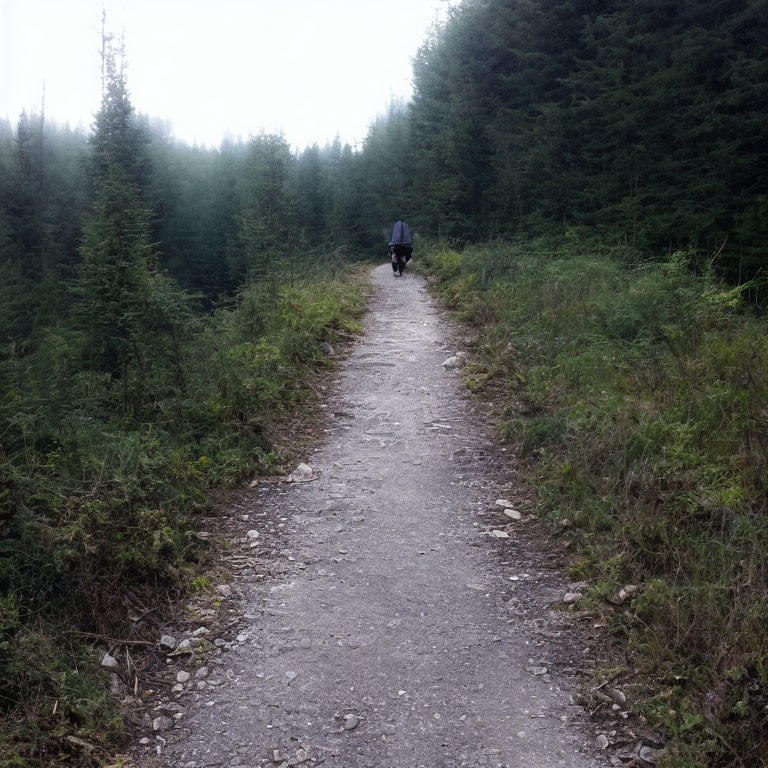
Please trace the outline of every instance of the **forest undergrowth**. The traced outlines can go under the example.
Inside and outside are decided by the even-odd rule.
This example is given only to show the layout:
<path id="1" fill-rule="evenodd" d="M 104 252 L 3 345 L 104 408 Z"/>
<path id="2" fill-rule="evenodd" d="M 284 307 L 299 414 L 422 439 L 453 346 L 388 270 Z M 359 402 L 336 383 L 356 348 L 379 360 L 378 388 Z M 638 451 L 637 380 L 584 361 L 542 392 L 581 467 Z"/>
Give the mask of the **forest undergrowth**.
<path id="1" fill-rule="evenodd" d="M 109 693 L 109 674 L 98 665 L 108 638 L 157 641 L 157 637 L 142 638 L 129 616 L 144 615 L 186 590 L 205 558 L 205 544 L 194 535 L 195 517 L 209 509 L 212 490 L 237 486 L 257 474 L 281 472 L 288 457 L 269 442 L 270 429 L 288 414 L 298 415 L 315 397 L 309 381 L 321 369 L 332 367 L 326 343 L 335 344 L 357 332 L 365 307 L 366 277 L 354 268 L 337 277 L 328 275 L 258 282 L 242 289 L 227 305 L 205 315 L 177 314 L 174 333 L 141 345 L 141 360 L 132 360 L 130 375 L 112 376 L 82 367 L 78 353 L 83 340 L 73 326 L 42 329 L 24 352 L 3 360 L 0 404 L 0 766 L 97 764 L 122 738 L 120 711 Z"/>
<path id="2" fill-rule="evenodd" d="M 474 391 L 504 399 L 501 433 L 516 443 L 538 497 L 539 513 L 574 544 L 571 575 L 590 584 L 579 607 L 606 618 L 612 643 L 624 659 L 620 680 L 630 694 L 629 707 L 667 735 L 664 768 L 687 768 L 764 765 L 768 755 L 768 602 L 766 598 L 768 571 L 768 322 L 746 299 L 756 285 L 723 285 L 713 275 L 717 265 L 693 272 L 694 253 L 676 253 L 661 261 L 637 262 L 627 255 L 567 238 L 472 246 L 460 253 L 436 246 L 423 259 L 435 292 L 477 331 L 478 362 L 467 369 L 467 382 Z M 639 588 L 630 598 L 619 594 L 628 583 Z"/>

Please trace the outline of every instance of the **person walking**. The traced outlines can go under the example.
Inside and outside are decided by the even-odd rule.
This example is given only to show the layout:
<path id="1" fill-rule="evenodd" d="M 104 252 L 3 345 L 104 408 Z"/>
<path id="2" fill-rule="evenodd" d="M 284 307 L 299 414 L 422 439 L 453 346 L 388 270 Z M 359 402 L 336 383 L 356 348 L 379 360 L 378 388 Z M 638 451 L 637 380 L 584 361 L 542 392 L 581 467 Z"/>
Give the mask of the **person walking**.
<path id="1" fill-rule="evenodd" d="M 412 258 L 413 246 L 413 239 L 411 231 L 407 223 L 402 220 L 398 220 L 394 225 L 391 238 L 389 244 L 391 261 L 394 277 L 402 276 L 406 263 Z"/>

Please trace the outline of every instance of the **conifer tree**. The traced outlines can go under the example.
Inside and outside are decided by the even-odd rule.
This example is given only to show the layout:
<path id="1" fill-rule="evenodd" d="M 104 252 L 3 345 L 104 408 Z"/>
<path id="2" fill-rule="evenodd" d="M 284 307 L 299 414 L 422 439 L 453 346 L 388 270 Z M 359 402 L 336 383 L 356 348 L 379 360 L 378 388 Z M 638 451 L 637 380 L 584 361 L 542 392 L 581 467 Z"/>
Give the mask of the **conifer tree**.
<path id="1" fill-rule="evenodd" d="M 109 381 L 120 382 L 118 402 L 122 413 L 137 407 L 152 357 L 163 365 L 167 358 L 159 353 L 167 352 L 178 371 L 178 335 L 185 316 L 185 299 L 172 281 L 160 272 L 157 265 L 156 249 L 151 239 L 151 212 L 144 203 L 137 179 L 138 133 L 126 84 L 123 47 L 115 48 L 106 37 L 102 105 L 95 122 L 93 168 L 95 191 L 93 208 L 86 222 L 80 251 L 82 259 L 75 288 L 78 299 L 75 313 L 85 339 L 84 362 L 90 368 L 106 375 Z"/>
<path id="2" fill-rule="evenodd" d="M 283 135 L 263 134 L 252 138 L 249 144 L 241 186 L 241 212 L 239 232 L 240 250 L 232 253 L 231 266 L 233 274 L 239 277 L 257 278 L 273 274 L 278 265 L 289 253 L 292 236 L 291 225 L 294 208 L 290 186 L 290 180 L 294 163 L 289 144 Z"/>

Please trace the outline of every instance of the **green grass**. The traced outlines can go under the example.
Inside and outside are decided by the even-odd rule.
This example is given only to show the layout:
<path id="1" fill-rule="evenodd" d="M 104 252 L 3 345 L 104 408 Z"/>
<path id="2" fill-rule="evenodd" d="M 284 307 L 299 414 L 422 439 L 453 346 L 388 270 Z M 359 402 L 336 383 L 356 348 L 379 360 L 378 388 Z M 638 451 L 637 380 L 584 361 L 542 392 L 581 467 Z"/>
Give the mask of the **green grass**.
<path id="1" fill-rule="evenodd" d="M 366 282 L 361 271 L 350 270 L 345 277 L 256 284 L 241 293 L 230 306 L 188 321 L 171 354 L 147 342 L 126 384 L 78 365 L 78 337 L 66 327 L 42 330 L 23 357 L 4 350 L 0 399 L 0 766 L 98 763 L 121 736 L 119 713 L 105 689 L 108 680 L 81 632 L 127 637 L 129 611 L 142 613 L 159 598 L 207 588 L 195 569 L 204 556 L 203 545 L 192 533 L 197 515 L 208 508 L 211 490 L 236 486 L 255 474 L 281 471 L 287 459 L 268 437 L 281 420 L 312 402 L 311 378 L 333 365 L 320 345 L 339 341 L 358 331 L 365 306 Z M 73 746 L 72 735 L 96 746 L 92 753 Z"/>
<path id="2" fill-rule="evenodd" d="M 476 246 L 461 254 L 435 248 L 425 259 L 436 292 L 479 332 L 478 347 L 487 387 L 507 399 L 501 431 L 518 444 L 538 493 L 540 514 L 558 524 L 565 520 L 578 548 L 572 567 L 575 577 L 589 579 L 591 606 L 610 613 L 610 629 L 646 686 L 646 696 L 635 704 L 651 722 L 664 728 L 670 739 L 665 765 L 676 767 L 758 765 L 768 758 L 768 537 L 768 321 L 742 301 L 743 288 L 724 287 L 710 277 L 691 275 L 686 254 L 676 254 L 663 262 L 626 265 L 609 253 L 569 241 Z M 637 596 L 618 610 L 603 600 L 629 582 L 640 586 Z M 472 384 L 478 390 L 477 369 Z"/>

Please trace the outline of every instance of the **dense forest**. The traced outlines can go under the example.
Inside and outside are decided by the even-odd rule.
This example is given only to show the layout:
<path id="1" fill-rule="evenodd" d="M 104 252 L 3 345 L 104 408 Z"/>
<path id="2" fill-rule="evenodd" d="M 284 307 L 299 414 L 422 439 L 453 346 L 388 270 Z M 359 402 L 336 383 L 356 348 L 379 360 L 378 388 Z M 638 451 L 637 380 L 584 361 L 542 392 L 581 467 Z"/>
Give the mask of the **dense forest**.
<path id="1" fill-rule="evenodd" d="M 468 241 L 567 230 L 600 233 L 605 241 L 654 257 L 691 245 L 707 257 L 719 252 L 719 266 L 730 279 L 754 275 L 764 263 L 766 176 L 765 135 L 768 13 L 762 2 L 737 1 L 612 3 L 606 0 L 529 1 L 464 3 L 443 30 L 423 46 L 414 62 L 414 103 L 372 128 L 362 161 L 374 169 L 380 215 L 388 211 L 386 200 L 399 199 L 423 235 Z"/>
<path id="2" fill-rule="evenodd" d="M 145 609 L 156 590 L 179 591 L 203 554 L 190 531 L 212 488 L 231 485 L 281 464 L 274 424 L 311 395 L 306 378 L 328 362 L 322 346 L 356 331 L 365 291 L 349 264 L 386 255 L 387 228 L 397 217 L 409 220 L 445 297 L 482 330 L 487 358 L 475 381 L 503 379 L 511 397 L 506 429 L 538 463 L 532 474 L 547 513 L 556 509 L 584 534 L 580 574 L 612 589 L 629 578 L 653 584 L 636 616 L 656 640 L 621 619 L 613 629 L 642 655 L 656 642 L 653 674 L 662 674 L 671 716 L 649 692 L 648 719 L 662 723 L 682 744 L 674 765 L 754 765 L 767 756 L 768 651 L 758 626 L 766 619 L 766 532 L 766 364 L 763 269 L 768 231 L 768 5 L 762 0 L 519 0 L 464 0 L 415 54 L 411 102 L 391 105 L 372 122 L 362 149 L 335 142 L 295 151 L 283 136 L 260 134 L 214 148 L 185 145 L 160 120 L 137 114 L 131 102 L 122 45 L 105 34 L 101 107 L 89 132 L 76 131 L 37 111 L 0 123 L 0 666 L 0 766 L 55 753 L 70 731 L 95 740 L 115 738 L 119 727 L 98 674 L 74 674 L 95 659 L 88 633 L 119 634 L 129 612 Z M 706 611 L 681 590 L 686 582 L 706 585 Z M 735 607 L 715 639 L 706 629 L 725 605 Z M 613 531 L 615 547 L 598 550 L 590 543 L 599 532 Z M 666 639 L 651 617 L 655 613 L 680 632 Z M 709 575 L 680 564 L 682 558 L 713 566 Z M 607 440 L 592 453 L 580 451 L 598 432 Z M 635 530 L 627 524 L 626 510 L 646 521 Z M 695 631 L 680 630 L 680 610 Z"/>

